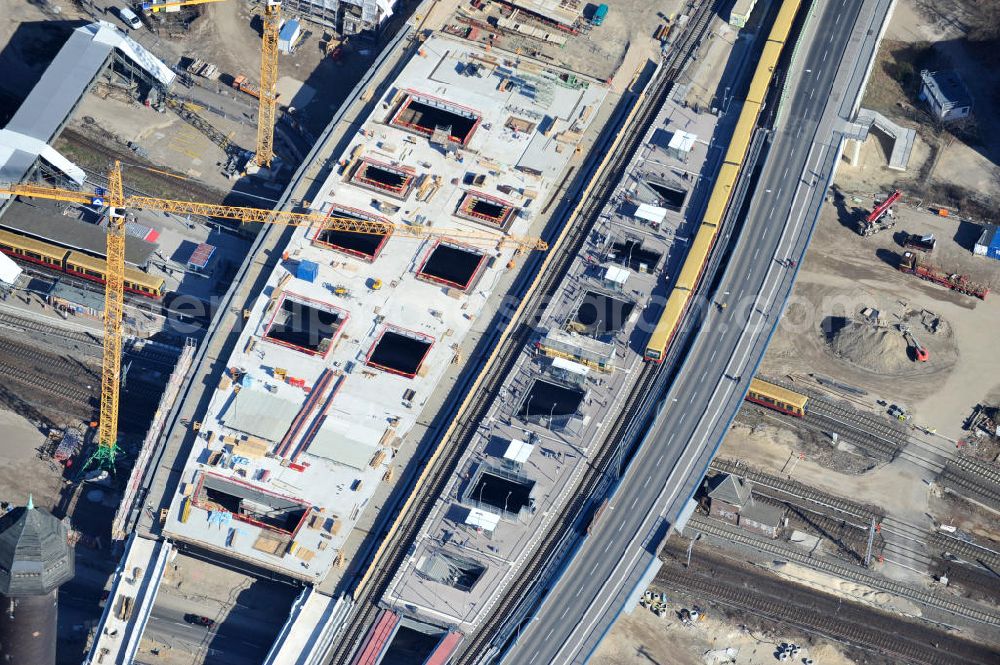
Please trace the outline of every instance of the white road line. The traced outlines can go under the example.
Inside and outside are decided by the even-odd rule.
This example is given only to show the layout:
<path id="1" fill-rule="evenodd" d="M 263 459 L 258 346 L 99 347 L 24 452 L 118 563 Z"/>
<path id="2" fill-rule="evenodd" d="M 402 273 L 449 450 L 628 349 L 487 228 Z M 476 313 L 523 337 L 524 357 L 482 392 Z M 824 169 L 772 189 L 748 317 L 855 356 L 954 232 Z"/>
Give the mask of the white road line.
<path id="1" fill-rule="evenodd" d="M 643 487 L 644 489 L 648 485 L 651 480 L 651 476 L 647 476 L 647 477 L 644 483 L 643 482 Z"/>
<path id="2" fill-rule="evenodd" d="M 811 100 L 813 99 L 815 91 L 815 89 L 811 89 L 810 91 L 809 98 Z"/>
<path id="3" fill-rule="evenodd" d="M 756 261 L 759 255 L 760 251 L 759 246 L 755 251 L 753 259 Z"/>
<path id="4" fill-rule="evenodd" d="M 636 504 L 638 500 L 638 496 L 635 496 L 632 503 L 629 509 L 634 509 Z"/>
<path id="5" fill-rule="evenodd" d="M 599 564 L 595 562 L 594 566 L 593 566 L 590 574 L 593 575 L 598 567 Z"/>
<path id="6" fill-rule="evenodd" d="M 716 357 L 718 352 L 717 348 L 715 349 L 714 349 L 710 357 L 710 362 L 714 361 L 714 360 Z"/>
<path id="7" fill-rule="evenodd" d="M 824 62 L 826 61 L 829 53 L 829 49 L 826 49 L 824 52 L 822 60 Z"/>
<path id="8" fill-rule="evenodd" d="M 819 73 L 817 76 L 818 77 L 820 77 L 822 73 L 822 68 L 820 68 Z"/>
<path id="9" fill-rule="evenodd" d="M 842 16 L 838 13 L 836 16 L 835 21 L 835 25 L 838 25 L 841 17 Z"/>
<path id="10" fill-rule="evenodd" d="M 786 166 L 783 173 L 783 179 L 787 177 L 789 169 L 790 168 Z M 772 212 L 773 210 L 773 205 L 772 207 Z"/>
<path id="11" fill-rule="evenodd" d="M 529 665 L 534 662 L 537 657 L 539 653 L 537 650 L 533 655 L 531 659 L 529 661 Z"/>

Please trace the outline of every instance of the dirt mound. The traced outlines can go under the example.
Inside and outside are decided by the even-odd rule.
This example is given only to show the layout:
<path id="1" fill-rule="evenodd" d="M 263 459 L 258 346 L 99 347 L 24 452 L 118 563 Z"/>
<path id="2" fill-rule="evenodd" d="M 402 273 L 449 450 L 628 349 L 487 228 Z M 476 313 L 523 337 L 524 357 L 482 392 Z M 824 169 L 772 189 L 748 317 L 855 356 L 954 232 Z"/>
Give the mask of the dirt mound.
<path id="1" fill-rule="evenodd" d="M 834 354 L 861 368 L 881 374 L 899 373 L 913 366 L 907 348 L 907 343 L 900 331 L 890 328 L 878 328 L 867 324 L 855 322 L 848 322 L 833 334 L 830 341 L 831 348 Z"/>

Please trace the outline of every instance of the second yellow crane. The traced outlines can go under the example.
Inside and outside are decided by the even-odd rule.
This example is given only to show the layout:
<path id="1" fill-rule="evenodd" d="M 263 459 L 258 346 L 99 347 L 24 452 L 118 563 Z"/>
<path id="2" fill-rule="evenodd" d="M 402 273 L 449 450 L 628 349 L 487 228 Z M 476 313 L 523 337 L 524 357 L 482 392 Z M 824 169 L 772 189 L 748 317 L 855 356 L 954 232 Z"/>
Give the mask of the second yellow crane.
<path id="1" fill-rule="evenodd" d="M 281 0 L 267 0 L 264 12 L 263 21 L 259 99 L 257 147 L 255 161 L 260 168 L 270 166 L 274 156 L 273 144 L 276 108 L 278 69 L 278 46 L 281 23 Z"/>

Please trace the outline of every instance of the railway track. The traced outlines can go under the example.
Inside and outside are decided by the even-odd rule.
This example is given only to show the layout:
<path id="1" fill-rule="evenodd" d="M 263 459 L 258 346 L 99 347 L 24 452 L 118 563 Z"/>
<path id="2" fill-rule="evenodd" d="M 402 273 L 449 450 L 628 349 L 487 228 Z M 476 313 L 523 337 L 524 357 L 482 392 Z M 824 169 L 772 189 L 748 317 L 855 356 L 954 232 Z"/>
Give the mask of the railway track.
<path id="1" fill-rule="evenodd" d="M 786 547 L 774 541 L 756 537 L 720 524 L 700 516 L 691 517 L 689 529 L 742 545 L 801 564 L 810 568 L 824 572 L 908 599 L 919 604 L 938 609 L 966 619 L 1000 627 L 1000 613 L 974 604 L 915 589 L 867 572 L 862 569 L 815 558 L 803 552 Z"/>
<path id="2" fill-rule="evenodd" d="M 377 615 L 379 598 L 401 563 L 409 546 L 452 475 L 467 445 L 476 433 L 478 426 L 533 333 L 530 325 L 558 287 L 577 254 L 587 240 L 601 210 L 613 192 L 645 134 L 645 127 L 653 121 L 680 70 L 682 62 L 667 66 L 633 126 L 641 128 L 632 133 L 614 155 L 599 183 L 579 212 L 581 222 L 568 230 L 549 267 L 536 277 L 536 287 L 511 333 L 502 342 L 495 355 L 495 362 L 482 370 L 485 378 L 465 412 L 458 415 L 453 433 L 442 454 L 415 495 L 411 508 L 399 521 L 400 526 L 393 535 L 381 559 L 372 562 L 373 575 L 363 587 L 356 592 L 356 609 L 333 652 L 331 663 L 347 663 Z M 534 557 L 525 564 L 528 571 L 538 571 L 564 534 L 553 530 L 539 546 Z M 481 627 L 477 634 L 462 650 L 454 662 L 467 662 L 478 646 L 485 646 L 493 633 L 488 627 Z M 510 589 L 492 616 L 502 617 L 519 598 L 518 589 L 531 585 L 531 575 L 522 575 L 517 586 Z M 635 385 L 648 390 L 656 375 L 655 368 L 644 365 Z M 710 13 L 703 5 L 699 20 L 691 22 L 702 37 L 709 23 Z M 580 493 L 562 513 L 567 516 L 578 510 L 586 503 L 585 493 Z M 582 481 L 596 484 L 602 473 Z M 620 431 L 626 424 L 623 420 L 614 431 Z"/>
<path id="3" fill-rule="evenodd" d="M 608 471 L 615 462 L 621 442 L 627 441 L 640 415 L 645 412 L 659 390 L 655 390 L 662 366 L 644 363 L 625 403 L 629 406 L 617 416 L 604 443 L 588 468 L 578 488 L 553 523 L 563 525 L 549 531 L 529 559 L 513 584 L 503 591 L 502 599 L 490 613 L 490 617 L 459 649 L 453 661 L 457 665 L 487 662 L 498 639 L 503 642 L 503 628 L 508 625 L 508 617 L 530 606 L 531 602 L 540 598 L 541 585 L 546 576 L 541 573 L 553 564 L 554 558 L 590 508 L 590 499 L 608 476 Z M 685 64 L 699 45 L 710 24 L 714 2 L 709 0 L 699 4 L 696 16 L 680 40 L 660 80 L 634 123 L 639 129 L 630 136 L 628 146 L 619 150 L 618 162 L 610 173 L 619 174 L 616 178 L 606 177 L 581 214 L 589 221 L 586 228 L 591 228 L 630 164 L 648 129 L 652 125 L 681 73 Z"/>
<path id="4" fill-rule="evenodd" d="M 710 469 L 719 472 L 731 474 L 750 481 L 757 487 L 763 487 L 776 491 L 769 496 L 785 500 L 801 499 L 816 505 L 830 509 L 868 523 L 873 517 L 879 522 L 884 514 L 874 508 L 850 501 L 840 497 L 820 491 L 805 484 L 764 473 L 746 466 L 737 461 L 715 458 L 710 465 Z"/>
<path id="5" fill-rule="evenodd" d="M 891 657 L 898 662 L 927 665 L 952 665 L 957 662 L 973 665 L 990 665 L 996 662 L 996 653 L 990 649 L 916 622 L 905 620 L 829 596 L 817 595 L 815 591 L 741 570 L 735 573 L 713 560 L 710 570 L 672 568 L 660 572 L 655 583 L 701 601 L 705 599 L 743 614 L 749 613 L 812 634 Z"/>
<path id="6" fill-rule="evenodd" d="M 46 335 L 56 335 L 65 340 L 101 348 L 101 339 L 95 334 L 75 331 L 58 328 L 30 318 L 18 316 L 8 312 L 0 312 L 0 326 L 23 332 Z"/>
<path id="7" fill-rule="evenodd" d="M 894 460 L 908 443 L 908 438 L 905 432 L 901 432 L 883 419 L 854 409 L 819 398 L 811 398 L 807 406 L 807 413 L 803 419 L 804 423 L 817 425 L 822 431 L 833 432 L 864 449 L 872 456 L 887 462 Z"/>
<path id="8" fill-rule="evenodd" d="M 960 466 L 957 461 L 963 458 L 955 458 L 947 463 L 938 478 L 938 482 L 952 491 L 960 495 L 991 507 L 1000 510 L 1000 486 L 991 480 L 988 476 L 984 477 L 978 473 L 979 469 Z"/>

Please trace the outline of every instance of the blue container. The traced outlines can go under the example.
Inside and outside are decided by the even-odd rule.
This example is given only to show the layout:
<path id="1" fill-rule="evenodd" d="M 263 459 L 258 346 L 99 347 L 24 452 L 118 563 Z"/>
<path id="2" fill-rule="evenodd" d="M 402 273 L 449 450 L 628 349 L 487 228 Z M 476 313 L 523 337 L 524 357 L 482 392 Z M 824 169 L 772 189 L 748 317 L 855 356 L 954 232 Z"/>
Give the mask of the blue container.
<path id="1" fill-rule="evenodd" d="M 597 8 L 594 13 L 591 21 L 593 25 L 598 26 L 602 24 L 607 15 L 609 11 L 609 7 L 605 4 L 600 4 Z"/>
<path id="2" fill-rule="evenodd" d="M 311 261 L 301 260 L 297 266 L 296 275 L 297 278 L 311 283 L 315 281 L 318 275 L 318 264 Z"/>

